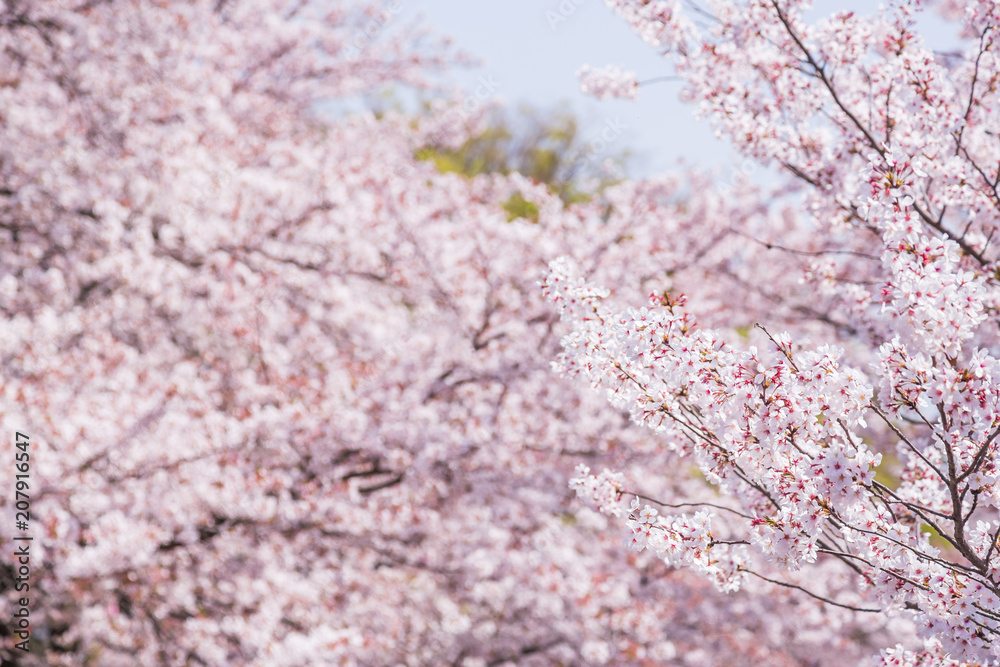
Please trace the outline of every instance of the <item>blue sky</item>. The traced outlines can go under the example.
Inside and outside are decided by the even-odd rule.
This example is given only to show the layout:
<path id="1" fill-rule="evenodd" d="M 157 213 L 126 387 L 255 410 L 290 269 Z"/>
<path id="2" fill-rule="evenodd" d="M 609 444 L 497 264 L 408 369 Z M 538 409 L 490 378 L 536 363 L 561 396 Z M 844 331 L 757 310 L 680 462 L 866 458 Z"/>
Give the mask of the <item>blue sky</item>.
<path id="1" fill-rule="evenodd" d="M 608 121 L 624 123 L 625 130 L 608 149 L 609 153 L 630 149 L 637 155 L 633 163 L 635 175 L 664 171 L 676 164 L 677 157 L 684 156 L 694 163 L 714 164 L 730 154 L 706 124 L 694 122 L 690 109 L 676 101 L 680 83 L 666 82 L 642 87 L 638 101 L 609 100 L 602 102 L 581 94 L 575 72 L 584 64 L 599 66 L 617 64 L 636 72 L 640 80 L 671 74 L 672 66 L 638 38 L 601 0 L 562 0 L 563 7 L 573 8 L 561 22 L 552 23 L 550 16 L 561 16 L 559 0 L 507 0 L 503 2 L 443 0 L 404 0 L 402 17 L 413 18 L 422 14 L 427 24 L 454 39 L 457 47 L 481 59 L 482 66 L 471 71 L 455 73 L 456 79 L 471 86 L 479 75 L 489 75 L 501 83 L 497 94 L 515 106 L 524 102 L 543 109 L 571 110 L 578 117 L 583 140 L 598 137 Z"/>
<path id="2" fill-rule="evenodd" d="M 637 73 L 640 81 L 671 74 L 671 65 L 640 39 L 600 0 L 395 0 L 402 6 L 398 17 L 408 22 L 421 16 L 427 26 L 454 39 L 456 47 L 482 60 L 481 67 L 452 73 L 455 80 L 471 90 L 482 75 L 500 83 L 496 95 L 513 107 L 525 103 L 544 109 L 571 110 L 579 120 L 583 140 L 596 138 L 609 120 L 624 124 L 626 129 L 608 149 L 609 153 L 629 149 L 636 155 L 629 175 L 643 176 L 670 169 L 682 159 L 688 164 L 721 169 L 722 176 L 738 168 L 739 161 L 728 145 L 716 138 L 707 122 L 694 121 L 691 107 L 678 102 L 679 82 L 665 82 L 641 87 L 638 101 L 611 100 L 602 102 L 581 94 L 575 72 L 584 64 L 599 66 L 615 64 Z M 933 48 L 955 47 L 955 29 L 930 16 L 921 19 L 921 27 Z M 877 3 L 839 0 L 818 0 L 814 13 L 825 14 L 844 9 L 866 12 L 875 11 Z M 566 20 L 555 22 L 553 15 Z"/>

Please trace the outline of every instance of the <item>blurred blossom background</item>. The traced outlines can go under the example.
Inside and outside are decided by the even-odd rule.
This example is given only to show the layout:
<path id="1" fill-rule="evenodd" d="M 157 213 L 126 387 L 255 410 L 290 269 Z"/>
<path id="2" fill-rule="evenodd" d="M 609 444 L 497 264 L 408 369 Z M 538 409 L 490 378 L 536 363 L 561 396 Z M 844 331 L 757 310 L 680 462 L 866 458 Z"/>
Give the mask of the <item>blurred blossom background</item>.
<path id="1" fill-rule="evenodd" d="M 6 667 L 156 665 L 534 665 L 835 666 L 857 663 L 895 641 L 918 645 L 910 621 L 860 616 L 856 572 L 826 564 L 783 576 L 850 604 L 834 608 L 798 591 L 751 578 L 741 590 L 623 546 L 620 506 L 635 489 L 704 506 L 724 503 L 710 479 L 604 396 L 552 369 L 569 327 L 545 293 L 580 295 L 570 267 L 610 290 L 642 322 L 651 293 L 672 309 L 669 293 L 692 293 L 694 317 L 739 343 L 768 344 L 753 324 L 763 317 L 807 340 L 852 341 L 823 311 L 841 307 L 834 290 L 817 298 L 801 280 L 808 255 L 828 252 L 809 226 L 735 177 L 769 185 L 778 174 L 739 156 L 680 100 L 672 66 L 599 0 L 310 0 L 5 0 L 0 9 L 0 439 L 22 430 L 31 435 L 31 591 L 21 604 L 10 556 L 0 566 L 0 654 Z M 636 74 L 636 98 L 599 100 L 582 92 L 578 71 L 611 65 Z M 956 49 L 958 29 L 926 13 L 917 25 L 935 50 Z M 807 269 L 824 280 L 873 258 L 856 248 Z M 8 554 L 15 531 L 7 466 L 3 469 L 1 547 Z M 15 650 L 17 626 L 5 611 L 17 607 L 31 610 L 32 649 Z M 819 1 L 806 19 L 841 10 L 876 11 L 872 3 Z M 793 270 L 773 270 L 775 239 L 805 250 L 780 256 Z M 703 512 L 691 534 L 709 540 L 709 520 Z M 605 514 L 581 504 L 576 494 L 600 498 Z"/>

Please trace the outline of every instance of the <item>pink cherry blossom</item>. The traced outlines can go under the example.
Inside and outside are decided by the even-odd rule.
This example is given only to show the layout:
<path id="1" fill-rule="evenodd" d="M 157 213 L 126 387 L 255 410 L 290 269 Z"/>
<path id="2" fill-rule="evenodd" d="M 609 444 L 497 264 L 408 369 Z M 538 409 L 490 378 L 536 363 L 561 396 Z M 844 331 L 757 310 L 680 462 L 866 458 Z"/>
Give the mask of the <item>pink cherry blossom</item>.
<path id="1" fill-rule="evenodd" d="M 581 91 L 602 100 L 612 98 L 635 99 L 638 92 L 638 84 L 634 72 L 628 72 L 617 66 L 608 66 L 596 69 L 586 65 L 577 71 L 577 76 L 580 80 Z"/>
<path id="2" fill-rule="evenodd" d="M 416 157 L 427 146 L 456 147 L 485 128 L 489 115 L 431 84 L 465 57 L 385 4 L 234 0 L 66 2 L 6 2 L 0 12 L 0 426 L 31 436 L 31 655 L 18 648 L 7 617 L 0 647 L 5 664 L 98 665 L 523 664 L 985 665 L 998 663 L 1000 492 L 996 459 L 1000 424 L 1000 296 L 994 235 L 1000 225 L 997 32 L 1000 11 L 990 2 L 933 2 L 962 29 L 963 52 L 935 54 L 914 27 L 919 5 L 902 0 L 865 15 L 842 12 L 813 20 L 803 1 L 607 2 L 683 79 L 682 95 L 742 156 L 776 168 L 778 184 L 721 188 L 713 174 L 694 171 L 616 183 L 572 205 L 522 174 L 446 174 Z M 417 87 L 436 99 L 420 112 L 328 114 L 328 105 L 390 84 Z M 582 76 L 596 94 L 635 96 L 635 75 L 605 68 Z M 538 208 L 537 220 L 511 219 L 504 205 L 516 193 Z M 2 544 L 12 546 L 14 494 L 3 492 Z M 14 609 L 19 593 L 4 585 L 4 609 Z"/>
<path id="3" fill-rule="evenodd" d="M 637 319 L 637 303 L 595 276 L 581 284 L 574 273 L 559 278 L 591 296 L 585 309 L 560 311 L 575 330 L 565 338 L 557 370 L 604 388 L 611 401 L 662 438 L 665 446 L 646 465 L 664 471 L 691 460 L 721 497 L 704 508 L 709 547 L 737 560 L 733 572 L 775 582 L 826 563 L 854 572 L 864 606 L 914 621 L 926 644 L 882 650 L 880 664 L 997 664 L 998 560 L 995 467 L 1000 402 L 993 381 L 998 346 L 996 253 L 991 242 L 1000 220 L 995 168 L 1000 158 L 992 130 L 997 64 L 994 56 L 999 16 L 993 3 L 968 3 L 961 14 L 966 40 L 964 54 L 931 53 L 914 27 L 917 4 L 901 1 L 868 16 L 842 12 L 810 24 L 805 17 L 806 2 L 716 2 L 705 8 L 633 0 L 608 0 L 642 37 L 665 53 L 685 82 L 683 93 L 744 156 L 778 167 L 788 180 L 767 204 L 773 209 L 791 191 L 805 204 L 779 223 L 772 217 L 759 227 L 733 223 L 734 232 L 770 251 L 770 271 L 747 285 L 779 306 L 795 304 L 799 317 L 726 298 L 723 319 L 700 284 L 664 282 Z M 655 525 L 635 506 L 624 527 L 631 550 L 670 544 L 658 554 L 669 563 L 690 565 L 718 583 L 721 575 L 706 565 L 700 540 L 676 542 L 674 525 L 691 525 L 688 513 L 668 516 L 666 508 L 697 505 L 677 494 L 663 499 Z M 627 475 L 622 481 L 629 493 L 643 493 Z M 790 280 L 815 290 L 811 302 Z M 718 537 L 714 519 L 726 520 L 725 538 Z M 733 263 L 708 280 L 734 275 Z M 723 587 L 738 585 L 737 577 L 722 575 Z M 732 330 L 754 324 L 754 336 Z M 947 15 L 956 16 L 954 4 L 941 3 Z"/>

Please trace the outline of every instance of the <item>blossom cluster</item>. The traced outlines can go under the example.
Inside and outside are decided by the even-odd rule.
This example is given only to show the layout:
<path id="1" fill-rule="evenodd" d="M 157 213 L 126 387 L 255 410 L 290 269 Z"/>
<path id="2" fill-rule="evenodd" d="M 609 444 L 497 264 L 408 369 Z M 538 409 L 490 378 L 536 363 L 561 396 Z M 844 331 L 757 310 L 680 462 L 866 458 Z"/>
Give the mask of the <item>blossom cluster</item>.
<path id="1" fill-rule="evenodd" d="M 31 433 L 40 467 L 32 506 L 38 558 L 34 655 L 18 656 L 1 631 L 0 659 L 30 664 L 459 664 L 862 664 L 995 664 L 1000 628 L 997 440 L 1000 435 L 1000 301 L 994 233 L 1000 225 L 996 6 L 987 1 L 937 3 L 963 29 L 964 54 L 934 54 L 913 27 L 917 4 L 899 0 L 871 16 L 842 12 L 814 21 L 799 0 L 608 2 L 684 79 L 682 94 L 738 151 L 779 171 L 778 185 L 719 188 L 714 175 L 694 172 L 619 182 L 568 205 L 542 183 L 515 173 L 462 176 L 418 159 L 428 146 L 456 148 L 485 127 L 486 114 L 438 99 L 421 113 L 322 115 L 329 103 L 396 84 L 426 89 L 459 55 L 422 32 L 396 29 L 379 3 L 274 0 L 76 3 L 14 0 L 0 9 L 0 426 Z M 580 79 L 597 96 L 635 96 L 635 75 L 616 69 L 584 70 Z M 514 195 L 536 206 L 536 219 L 510 218 Z"/>
<path id="2" fill-rule="evenodd" d="M 635 99 L 638 93 L 638 84 L 635 74 L 613 65 L 595 69 L 587 64 L 577 71 L 577 76 L 580 81 L 581 92 L 591 95 L 600 100 L 612 98 Z"/>
<path id="3" fill-rule="evenodd" d="M 575 476 L 586 495 L 611 506 L 629 478 L 653 493 L 677 492 L 710 501 L 712 491 L 682 468 L 665 475 L 648 465 L 660 442 L 593 393 L 550 371 L 565 327 L 534 285 L 560 254 L 625 298 L 638 298 L 661 283 L 665 269 L 700 300 L 720 304 L 739 294 L 748 318 L 764 297 L 747 287 L 758 268 L 731 222 L 764 227 L 772 218 L 742 185 L 724 201 L 711 193 L 709 174 L 672 175 L 619 183 L 569 207 L 544 185 L 520 175 L 444 173 L 416 157 L 427 146 L 455 148 L 484 128 L 486 114 L 438 99 L 423 113 L 324 115 L 330 104 L 390 84 L 422 87 L 460 57 L 425 34 L 386 23 L 382 4 L 274 0 L 74 3 L 2 2 L 0 18 L 0 426 L 31 433 L 39 464 L 32 507 L 40 569 L 33 572 L 33 654 L 19 655 L 0 626 L 0 662 L 27 665 L 325 665 L 648 664 L 652 662 L 794 664 L 814 653 L 856 659 L 896 642 L 911 643 L 912 626 L 864 627 L 852 613 L 749 579 L 730 597 L 693 572 L 624 549 L 607 516 L 580 505 L 564 483 Z M 516 193 L 537 206 L 538 220 L 511 219 L 504 205 Z M 573 281 L 564 301 L 583 315 L 596 293 Z M 720 544 L 689 561 L 725 568 Z M 850 582 L 830 571 L 829 590 L 849 596 Z M 616 473 L 573 474 L 579 460 Z M 709 320 L 728 318 L 728 306 L 699 313 Z M 791 302 L 775 310 L 793 318 Z"/>
<path id="4" fill-rule="evenodd" d="M 1000 292 L 994 236 L 1000 228 L 996 131 L 1000 66 L 995 56 L 1000 20 L 995 3 L 929 3 L 962 24 L 963 52 L 945 55 L 931 51 L 915 27 L 920 5 L 902 0 L 868 15 L 845 11 L 810 22 L 805 2 L 714 2 L 707 8 L 637 0 L 608 0 L 607 4 L 671 61 L 683 83 L 683 94 L 742 155 L 779 169 L 783 179 L 767 206 L 792 199 L 796 209 L 761 226 L 734 221 L 736 232 L 769 250 L 769 271 L 752 287 L 779 309 L 759 308 L 748 322 L 746 307 L 727 300 L 728 322 L 693 288 L 664 284 L 644 306 L 593 279 L 575 289 L 593 295 L 586 310 L 563 310 L 574 331 L 564 338 L 558 370 L 603 387 L 612 403 L 661 436 L 664 449 L 648 461 L 664 470 L 690 459 L 720 496 L 709 516 L 726 520 L 725 542 L 750 548 L 738 569 L 790 585 L 794 573 L 832 562 L 857 576 L 860 605 L 914 620 L 927 642 L 882 650 L 881 664 L 998 664 L 1000 653 L 996 441 L 1000 433 L 997 367 Z M 624 526 L 629 544 L 646 546 L 676 520 L 635 511 Z M 546 287 L 578 280 L 556 265 Z M 747 270 L 743 262 L 731 262 L 715 275 L 729 277 Z M 674 495 L 663 499 L 663 508 L 696 504 Z M 626 477 L 628 491 L 643 492 Z"/>

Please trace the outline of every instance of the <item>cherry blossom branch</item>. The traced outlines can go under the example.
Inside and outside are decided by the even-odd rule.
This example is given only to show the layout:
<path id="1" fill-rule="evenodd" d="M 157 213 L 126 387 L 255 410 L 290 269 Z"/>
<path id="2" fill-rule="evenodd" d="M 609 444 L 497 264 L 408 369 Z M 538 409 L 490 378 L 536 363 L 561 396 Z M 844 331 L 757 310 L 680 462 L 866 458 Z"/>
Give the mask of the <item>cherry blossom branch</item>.
<path id="1" fill-rule="evenodd" d="M 969 97 L 963 117 L 965 122 L 959 129 L 956 139 L 956 150 L 955 155 L 958 155 L 961 148 L 964 131 L 968 124 L 969 117 L 972 110 L 975 99 L 975 91 L 979 74 L 981 59 L 986 50 L 985 45 L 985 37 L 994 26 L 988 24 L 983 30 L 979 38 L 979 49 L 975 60 L 972 79 L 970 85 Z"/>
<path id="2" fill-rule="evenodd" d="M 744 519 L 752 519 L 752 517 L 731 508 L 707 502 L 702 502 L 682 503 L 672 504 L 661 501 L 639 493 L 625 489 L 621 491 L 623 495 L 633 495 L 647 501 L 655 503 L 663 507 L 673 508 L 694 507 L 710 507 L 732 513 Z"/>
<path id="3" fill-rule="evenodd" d="M 885 150 L 869 131 L 844 104 L 837 93 L 832 81 L 826 76 L 825 69 L 817 63 L 809 49 L 804 45 L 795 31 L 791 26 L 784 12 L 776 0 L 770 0 L 779 19 L 787 32 L 803 53 L 809 63 L 816 71 L 834 102 L 864 136 L 871 148 L 884 158 Z M 987 266 L 988 262 L 982 255 L 961 238 L 956 237 L 943 226 L 940 221 L 935 220 L 915 203 L 910 205 L 926 224 L 947 237 L 953 240 L 970 256 L 983 266 Z"/>
<path id="4" fill-rule="evenodd" d="M 770 250 L 772 249 L 800 256 L 813 257 L 827 255 L 845 255 L 868 259 L 875 261 L 881 261 L 879 257 L 856 251 L 841 249 L 829 249 L 810 251 L 801 250 L 790 248 L 771 242 L 762 240 L 735 228 L 730 228 L 730 231 L 736 234 L 754 242 Z"/>
<path id="5" fill-rule="evenodd" d="M 908 446 L 910 450 L 920 458 L 923 463 L 936 473 L 946 485 L 949 481 L 948 477 L 926 458 L 920 450 L 910 442 L 908 438 L 891 422 L 886 414 L 876 405 L 872 402 L 871 408 L 887 425 L 895 434 L 903 442 Z"/>
<path id="6" fill-rule="evenodd" d="M 741 567 L 740 571 L 750 574 L 769 583 L 784 587 L 798 590 L 815 599 L 830 605 L 858 612 L 873 613 L 881 613 L 881 609 L 862 608 L 837 602 L 812 592 L 798 585 L 780 581 L 764 576 L 746 568 Z"/>

